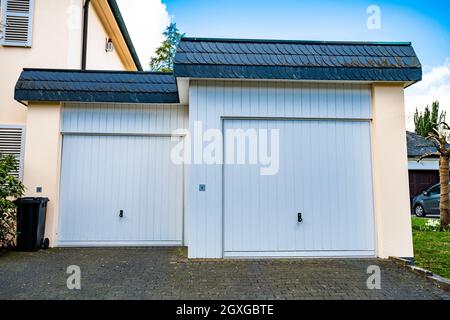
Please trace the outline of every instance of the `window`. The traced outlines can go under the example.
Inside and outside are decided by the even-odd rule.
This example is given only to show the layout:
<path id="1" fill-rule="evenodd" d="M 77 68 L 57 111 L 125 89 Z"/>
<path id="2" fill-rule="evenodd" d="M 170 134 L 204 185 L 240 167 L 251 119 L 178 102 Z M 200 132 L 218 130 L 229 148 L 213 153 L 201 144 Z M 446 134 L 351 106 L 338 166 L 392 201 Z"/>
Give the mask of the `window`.
<path id="1" fill-rule="evenodd" d="M 24 132 L 24 126 L 4 125 L 0 125 L 0 154 L 12 154 L 18 159 L 19 163 L 19 170 L 16 172 L 12 172 L 20 179 L 22 179 L 23 168 Z"/>
<path id="2" fill-rule="evenodd" d="M 34 4 L 35 0 L 0 0 L 1 18 L 1 29 L 2 33 L 0 37 L 0 44 L 4 46 L 17 46 L 30 47 L 32 42 L 32 25 Z"/>
<path id="3" fill-rule="evenodd" d="M 429 195 L 433 195 L 440 194 L 440 186 L 438 186 L 440 185 L 436 186 L 430 189 L 429 191 Z"/>

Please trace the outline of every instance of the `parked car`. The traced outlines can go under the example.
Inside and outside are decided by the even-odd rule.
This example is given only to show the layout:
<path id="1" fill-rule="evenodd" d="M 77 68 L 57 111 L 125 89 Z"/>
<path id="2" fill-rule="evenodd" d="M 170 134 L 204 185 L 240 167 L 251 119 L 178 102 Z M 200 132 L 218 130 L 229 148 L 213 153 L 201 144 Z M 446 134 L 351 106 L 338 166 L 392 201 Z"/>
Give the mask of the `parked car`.
<path id="1" fill-rule="evenodd" d="M 419 217 L 424 217 L 428 214 L 439 214 L 440 198 L 440 183 L 434 185 L 420 194 L 414 197 L 412 201 L 412 205 L 414 214 Z"/>

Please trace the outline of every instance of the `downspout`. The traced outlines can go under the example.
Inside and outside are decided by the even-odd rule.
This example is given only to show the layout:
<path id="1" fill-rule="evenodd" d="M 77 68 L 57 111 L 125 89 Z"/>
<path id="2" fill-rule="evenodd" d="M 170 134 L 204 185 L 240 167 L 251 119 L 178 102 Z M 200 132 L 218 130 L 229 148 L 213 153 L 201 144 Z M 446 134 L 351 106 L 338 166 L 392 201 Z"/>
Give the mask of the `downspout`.
<path id="1" fill-rule="evenodd" d="M 87 52 L 87 47 L 88 27 L 88 22 L 89 10 L 90 0 L 85 0 L 85 2 L 83 8 L 83 29 L 82 42 L 81 63 L 81 68 L 82 70 L 86 70 Z"/>

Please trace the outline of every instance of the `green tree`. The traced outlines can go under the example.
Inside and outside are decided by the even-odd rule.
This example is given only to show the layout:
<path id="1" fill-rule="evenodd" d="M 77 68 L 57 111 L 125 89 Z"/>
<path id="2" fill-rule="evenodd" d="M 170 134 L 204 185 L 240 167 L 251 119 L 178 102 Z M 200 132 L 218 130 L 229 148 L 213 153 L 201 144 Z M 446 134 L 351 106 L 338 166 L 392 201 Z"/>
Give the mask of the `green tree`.
<path id="1" fill-rule="evenodd" d="M 425 108 L 423 112 L 419 112 L 417 108 L 416 109 L 414 116 L 415 133 L 416 133 L 422 136 L 427 137 L 430 133 L 434 133 L 437 128 L 437 124 L 440 123 L 445 122 L 446 113 L 444 112 L 439 113 L 439 102 L 435 100 L 432 104 L 431 112 L 428 105 Z"/>
<path id="2" fill-rule="evenodd" d="M 161 46 L 156 49 L 156 57 L 152 57 L 149 64 L 152 71 L 169 72 L 173 71 L 173 62 L 175 55 L 177 47 L 180 41 L 184 34 L 180 33 L 175 23 L 170 23 L 163 33 L 166 39 L 162 42 Z"/>
<path id="3" fill-rule="evenodd" d="M 16 207 L 13 201 L 17 198 L 23 195 L 24 187 L 20 180 L 15 175 L 11 174 L 18 171 L 18 161 L 13 155 L 4 155 L 0 154 L 0 248 L 5 248 L 11 246 L 15 239 L 16 233 Z"/>
<path id="4" fill-rule="evenodd" d="M 425 139 L 432 141 L 436 148 L 435 152 L 423 154 L 418 161 L 420 161 L 424 158 L 432 156 L 438 156 L 439 158 L 440 195 L 440 230 L 448 230 L 450 226 L 450 205 L 449 196 L 450 188 L 449 183 L 450 177 L 449 173 L 450 155 L 450 148 L 449 144 L 450 132 L 450 127 L 445 121 L 445 112 L 439 113 L 439 101 L 432 102 L 432 110 L 430 111 L 427 105 L 423 113 L 419 113 L 417 109 L 414 117 L 415 127 L 415 132 L 427 138 Z"/>

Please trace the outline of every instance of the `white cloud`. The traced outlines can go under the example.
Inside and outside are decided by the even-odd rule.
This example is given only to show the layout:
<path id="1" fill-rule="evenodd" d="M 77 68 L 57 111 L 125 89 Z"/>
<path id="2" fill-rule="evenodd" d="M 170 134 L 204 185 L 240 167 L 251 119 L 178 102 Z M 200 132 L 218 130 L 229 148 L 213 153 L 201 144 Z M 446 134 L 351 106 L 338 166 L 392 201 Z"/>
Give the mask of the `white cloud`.
<path id="1" fill-rule="evenodd" d="M 440 66 L 428 68 L 424 68 L 425 70 L 422 81 L 413 85 L 405 90 L 405 101 L 407 125 L 408 130 L 414 130 L 413 115 L 416 107 L 420 110 L 434 101 L 439 101 L 441 110 L 445 110 L 447 113 L 447 121 L 450 121 L 450 61 L 448 57 L 444 64 Z"/>
<path id="2" fill-rule="evenodd" d="M 142 65 L 144 69 L 148 69 L 148 64 L 150 57 L 154 54 L 155 50 L 161 43 L 163 39 L 162 33 L 166 27 L 170 23 L 171 19 L 167 11 L 166 5 L 161 2 L 161 0 L 117 0 L 121 12 Z"/>

